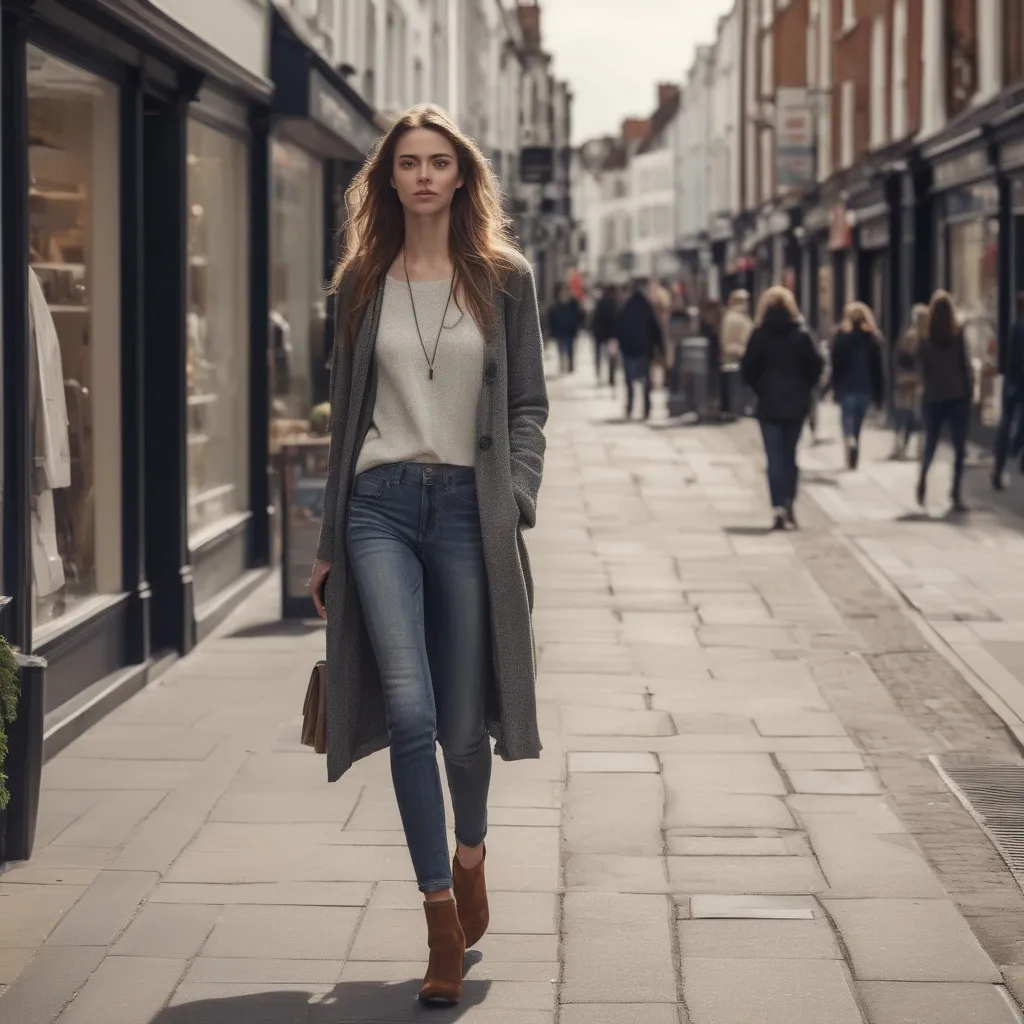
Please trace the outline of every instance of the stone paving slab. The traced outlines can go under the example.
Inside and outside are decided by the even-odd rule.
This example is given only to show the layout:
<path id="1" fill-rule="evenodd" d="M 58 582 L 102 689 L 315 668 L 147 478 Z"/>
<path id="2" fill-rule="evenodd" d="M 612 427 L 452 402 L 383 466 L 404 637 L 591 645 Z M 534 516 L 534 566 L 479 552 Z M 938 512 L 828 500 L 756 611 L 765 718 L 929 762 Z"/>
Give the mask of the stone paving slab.
<path id="1" fill-rule="evenodd" d="M 825 899 L 824 904 L 835 921 L 850 953 L 854 974 L 859 980 L 916 981 L 999 982 L 1002 978 L 951 901 L 946 900 L 876 899 L 841 900 Z"/>
<path id="2" fill-rule="evenodd" d="M 720 920 L 696 919 L 679 921 L 680 954 L 684 960 L 695 958 L 720 959 L 792 959 L 797 960 L 820 959 L 842 959 L 841 954 L 828 923 L 821 920 Z"/>
<path id="3" fill-rule="evenodd" d="M 671 891 L 679 893 L 784 894 L 806 894 L 825 892 L 828 886 L 814 859 L 809 857 L 779 856 L 765 858 L 688 856 L 690 857 L 667 857 Z"/>
<path id="4" fill-rule="evenodd" d="M 851 989 L 844 965 L 831 960 L 727 959 L 709 959 L 693 958 L 683 960 L 684 993 L 692 1024 L 722 1024 L 726 1022 L 755 1021 L 759 1024 L 863 1024 L 863 1019 Z"/>
<path id="5" fill-rule="evenodd" d="M 669 926 L 669 904 L 664 896 L 572 892 L 565 895 L 563 909 L 563 982 L 561 986 L 561 1002 L 665 1003 L 677 999 L 677 984 Z"/>
<path id="6" fill-rule="evenodd" d="M 897 1020 L 901 1024 L 1019 1024 L 1020 1020 L 1005 992 L 995 985 L 953 983 L 871 982 L 859 982 L 857 987 L 866 1010 L 869 1024 L 888 1024 Z"/>

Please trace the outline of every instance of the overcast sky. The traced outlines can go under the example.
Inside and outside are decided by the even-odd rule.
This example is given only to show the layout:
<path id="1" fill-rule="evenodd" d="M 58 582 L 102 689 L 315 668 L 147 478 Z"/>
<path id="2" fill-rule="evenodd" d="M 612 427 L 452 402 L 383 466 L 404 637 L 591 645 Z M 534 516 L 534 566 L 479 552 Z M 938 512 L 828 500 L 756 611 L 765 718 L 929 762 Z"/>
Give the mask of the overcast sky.
<path id="1" fill-rule="evenodd" d="M 573 93 L 573 140 L 576 144 L 598 135 L 616 133 L 624 116 L 649 116 L 656 103 L 656 82 L 663 81 L 680 82 L 692 59 L 695 45 L 713 42 L 716 20 L 730 9 L 734 0 L 540 0 L 543 44 L 553 55 L 555 76 L 568 79 Z"/>

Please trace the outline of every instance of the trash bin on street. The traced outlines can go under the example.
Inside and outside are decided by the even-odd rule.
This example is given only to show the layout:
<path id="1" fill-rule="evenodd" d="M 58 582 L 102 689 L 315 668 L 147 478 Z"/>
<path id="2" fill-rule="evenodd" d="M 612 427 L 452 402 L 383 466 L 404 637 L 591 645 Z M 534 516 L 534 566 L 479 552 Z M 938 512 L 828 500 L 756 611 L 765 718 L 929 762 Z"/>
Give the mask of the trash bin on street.
<path id="1" fill-rule="evenodd" d="M 10 798 L 7 807 L 0 812 L 0 863 L 30 859 L 34 842 L 39 802 L 43 757 L 45 660 L 39 657 L 16 654 L 19 668 L 20 692 L 15 720 L 7 726 L 8 748 L 4 766 Z"/>
<path id="2" fill-rule="evenodd" d="M 709 342 L 706 337 L 692 337 L 684 339 L 676 344 L 669 382 L 668 411 L 670 417 L 679 417 L 689 414 L 695 414 L 700 418 L 706 417 L 708 412 Z"/>
<path id="3" fill-rule="evenodd" d="M 281 481 L 281 508 L 282 536 L 281 541 L 282 617 L 287 618 L 311 618 L 317 615 L 308 586 L 308 582 L 318 546 L 328 468 L 329 437 L 311 437 L 305 441 L 283 444 L 278 457 Z"/>
<path id="4" fill-rule="evenodd" d="M 721 384 L 721 407 L 723 415 L 727 418 L 736 419 L 750 414 L 753 407 L 753 396 L 748 387 L 744 384 L 738 363 L 731 363 L 722 365 L 720 378 Z"/>

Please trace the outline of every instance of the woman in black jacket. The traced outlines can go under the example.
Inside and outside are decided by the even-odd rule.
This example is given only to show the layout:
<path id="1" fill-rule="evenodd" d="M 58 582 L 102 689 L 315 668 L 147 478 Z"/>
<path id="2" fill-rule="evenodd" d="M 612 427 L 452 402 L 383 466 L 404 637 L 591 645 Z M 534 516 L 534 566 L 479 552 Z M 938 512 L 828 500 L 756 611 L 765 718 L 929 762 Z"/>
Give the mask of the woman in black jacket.
<path id="1" fill-rule="evenodd" d="M 948 421 L 954 449 L 954 471 L 951 495 L 952 509 L 957 512 L 966 511 L 962 498 L 961 488 L 973 390 L 973 373 L 970 365 L 963 331 L 958 322 L 952 298 L 947 292 L 939 290 L 933 294 L 929 307 L 928 330 L 919 347 L 919 360 L 923 385 L 923 413 L 926 434 L 917 493 L 918 505 L 925 506 L 927 475 L 937 448 L 943 425 Z"/>
<path id="2" fill-rule="evenodd" d="M 796 526 L 794 507 L 799 473 L 795 454 L 804 421 L 810 408 L 812 392 L 821 375 L 824 363 L 812 339 L 804 327 L 794 296 L 787 288 L 777 286 L 768 289 L 760 298 L 755 329 L 750 338 L 741 365 L 742 378 L 758 398 L 757 414 L 762 433 L 767 461 L 767 475 L 774 515 L 773 528 L 779 530 Z"/>
<path id="3" fill-rule="evenodd" d="M 560 371 L 564 373 L 574 373 L 575 339 L 582 326 L 584 315 L 579 303 L 567 285 L 560 285 L 557 294 L 557 301 L 549 312 L 549 326 L 551 334 L 556 339 L 559 353 Z"/>
<path id="4" fill-rule="evenodd" d="M 843 321 L 835 337 L 832 356 L 832 387 L 842 413 L 842 429 L 846 446 L 848 469 L 856 469 L 858 464 L 860 435 L 865 417 L 871 405 L 882 406 L 884 388 L 883 365 L 880 339 L 872 312 L 866 304 L 854 301 L 846 306 Z"/>
<path id="5" fill-rule="evenodd" d="M 608 381 L 611 386 L 615 386 L 617 359 L 609 344 L 615 337 L 615 323 L 619 306 L 618 292 L 613 284 L 604 287 L 593 313 L 591 326 L 595 345 L 595 368 L 598 385 L 601 381 L 602 356 L 607 352 L 608 358 Z"/>

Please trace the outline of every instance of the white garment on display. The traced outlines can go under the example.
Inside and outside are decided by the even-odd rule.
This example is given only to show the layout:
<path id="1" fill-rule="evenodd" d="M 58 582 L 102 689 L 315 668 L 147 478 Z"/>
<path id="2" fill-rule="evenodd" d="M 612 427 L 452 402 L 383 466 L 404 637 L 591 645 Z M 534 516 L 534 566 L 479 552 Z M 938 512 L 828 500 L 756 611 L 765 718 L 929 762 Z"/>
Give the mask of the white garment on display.
<path id="1" fill-rule="evenodd" d="M 42 597 L 53 593 L 66 584 L 63 561 L 57 545 L 53 491 L 48 489 L 33 497 L 31 518 L 33 570 L 36 595 Z"/>
<path id="2" fill-rule="evenodd" d="M 42 443 L 42 450 L 35 450 L 35 465 L 43 471 L 49 489 L 67 488 L 71 483 L 71 464 L 68 422 L 61 348 L 57 331 L 43 291 L 35 271 L 29 267 L 29 292 L 30 326 L 36 348 L 42 429 L 37 431 L 36 436 Z"/>
<path id="3" fill-rule="evenodd" d="M 34 437 L 34 483 L 38 490 L 33 496 L 31 514 L 33 571 L 36 595 L 44 598 L 65 585 L 65 571 L 58 545 L 53 490 L 71 486 L 70 440 L 61 349 L 58 334 L 44 294 L 35 271 L 29 266 L 29 313 L 38 391 L 35 396 Z"/>

